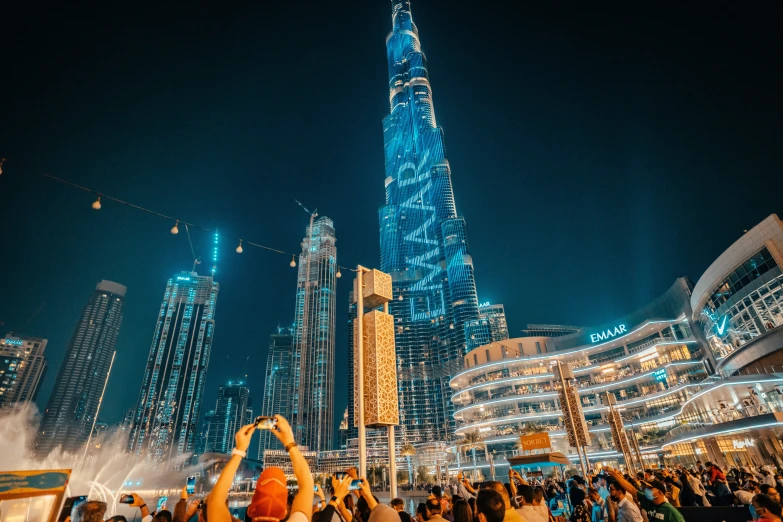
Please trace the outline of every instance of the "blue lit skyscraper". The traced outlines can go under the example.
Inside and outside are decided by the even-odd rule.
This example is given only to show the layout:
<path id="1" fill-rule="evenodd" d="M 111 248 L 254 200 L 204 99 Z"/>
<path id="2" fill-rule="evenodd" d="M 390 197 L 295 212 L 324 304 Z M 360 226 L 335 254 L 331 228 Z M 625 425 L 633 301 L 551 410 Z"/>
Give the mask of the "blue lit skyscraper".
<path id="1" fill-rule="evenodd" d="M 393 1 L 392 31 L 387 40 L 387 50 L 390 96 L 390 113 L 383 121 L 384 136 L 386 204 L 379 210 L 381 254 L 381 270 L 392 275 L 394 294 L 390 307 L 396 321 L 396 341 L 400 406 L 400 422 L 406 440 L 410 442 L 445 440 L 454 430 L 449 379 L 460 369 L 466 349 L 464 324 L 479 317 L 477 296 L 472 259 L 468 250 L 465 221 L 457 214 L 452 190 L 450 167 L 446 156 L 442 130 L 436 123 L 425 57 L 422 53 L 417 29 L 412 19 L 409 1 Z"/>
<path id="2" fill-rule="evenodd" d="M 168 280 L 152 341 L 137 405 L 129 446 L 134 453 L 153 461 L 161 461 L 191 453 L 194 449 L 204 386 L 214 334 L 216 302 L 219 286 L 211 276 L 200 276 L 194 272 L 181 272 Z"/>

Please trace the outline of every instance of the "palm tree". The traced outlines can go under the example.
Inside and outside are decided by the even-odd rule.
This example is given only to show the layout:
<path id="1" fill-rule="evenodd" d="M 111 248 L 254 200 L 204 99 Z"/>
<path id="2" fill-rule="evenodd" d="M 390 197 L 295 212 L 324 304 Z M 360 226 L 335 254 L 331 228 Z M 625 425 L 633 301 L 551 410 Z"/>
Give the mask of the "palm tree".
<path id="1" fill-rule="evenodd" d="M 474 471 L 475 476 L 477 467 L 476 456 L 476 449 L 484 446 L 480 432 L 476 431 L 471 432 L 466 432 L 463 436 L 462 442 L 461 446 L 464 448 L 465 452 L 471 451 L 472 455 Z"/>
<path id="2" fill-rule="evenodd" d="M 411 484 L 413 484 L 414 478 L 412 466 L 411 457 L 416 456 L 416 451 L 415 447 L 411 444 L 406 442 L 401 446 L 400 451 L 401 456 L 405 456 L 407 461 L 409 479 Z"/>
<path id="3" fill-rule="evenodd" d="M 430 481 L 430 476 L 428 470 L 426 466 L 420 465 L 417 469 L 417 474 L 416 478 L 418 482 L 427 483 Z"/>
<path id="4" fill-rule="evenodd" d="M 397 473 L 397 482 L 399 483 L 403 483 L 407 481 L 408 483 L 412 483 L 411 480 L 410 476 L 407 471 L 402 470 L 398 470 Z"/>

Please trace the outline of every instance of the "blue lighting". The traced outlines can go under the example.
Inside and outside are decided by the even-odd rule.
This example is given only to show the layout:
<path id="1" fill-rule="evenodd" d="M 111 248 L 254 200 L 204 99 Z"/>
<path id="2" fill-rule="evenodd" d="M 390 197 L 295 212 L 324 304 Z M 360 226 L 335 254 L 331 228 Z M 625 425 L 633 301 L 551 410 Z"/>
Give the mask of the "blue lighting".
<path id="1" fill-rule="evenodd" d="M 716 326 L 716 331 L 717 335 L 722 337 L 723 336 L 727 333 L 726 328 L 728 316 L 724 315 L 723 319 L 719 327 L 717 323 L 716 322 L 715 328 Z"/>
<path id="2" fill-rule="evenodd" d="M 6 345 L 15 345 L 20 346 L 24 344 L 24 341 L 20 340 L 12 339 L 6 339 L 5 342 Z"/>

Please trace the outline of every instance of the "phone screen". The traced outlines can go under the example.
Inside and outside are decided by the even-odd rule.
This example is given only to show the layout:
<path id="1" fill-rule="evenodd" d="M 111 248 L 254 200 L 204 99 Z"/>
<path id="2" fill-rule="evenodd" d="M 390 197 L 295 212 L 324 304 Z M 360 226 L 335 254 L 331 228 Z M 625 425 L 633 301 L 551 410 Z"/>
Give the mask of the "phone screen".
<path id="1" fill-rule="evenodd" d="M 347 473 L 345 472 L 336 472 L 335 474 L 335 478 L 339 480 L 343 480 L 347 475 Z"/>
<path id="2" fill-rule="evenodd" d="M 195 491 L 196 476 L 189 476 L 187 480 L 186 490 L 188 495 L 193 495 Z"/>
<path id="3" fill-rule="evenodd" d="M 163 497 L 159 497 L 156 511 L 160 511 L 165 508 L 164 507 L 166 504 L 167 500 L 167 496 L 161 496 Z"/>
<path id="4" fill-rule="evenodd" d="M 119 502 L 123 504 L 129 504 L 133 503 L 133 496 L 129 494 L 122 496 Z"/>
<path id="5" fill-rule="evenodd" d="M 357 480 L 353 480 L 349 486 L 348 490 L 357 490 L 361 489 L 361 485 L 362 483 L 361 479 L 355 479 Z"/>
<path id="6" fill-rule="evenodd" d="M 276 426 L 276 420 L 274 417 L 260 416 L 255 419 L 255 425 L 257 429 L 264 430 L 270 430 Z"/>
<path id="7" fill-rule="evenodd" d="M 318 485 L 314 485 L 313 492 L 317 492 L 318 490 Z"/>

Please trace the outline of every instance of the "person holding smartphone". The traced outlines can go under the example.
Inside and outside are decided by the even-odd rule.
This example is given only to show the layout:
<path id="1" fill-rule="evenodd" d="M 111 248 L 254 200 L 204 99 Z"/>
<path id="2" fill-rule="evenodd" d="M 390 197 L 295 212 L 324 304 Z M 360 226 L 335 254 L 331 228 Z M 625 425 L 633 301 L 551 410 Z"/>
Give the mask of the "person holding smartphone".
<path id="1" fill-rule="evenodd" d="M 288 521 L 293 522 L 309 522 L 312 511 L 314 492 L 314 481 L 307 462 L 298 448 L 288 421 L 280 415 L 274 415 L 274 422 L 258 423 L 258 429 L 268 429 L 280 440 L 290 457 L 299 488 L 291 506 Z M 250 519 L 268 522 L 285 518 L 288 510 L 287 501 L 288 494 L 285 475 L 280 468 L 270 467 L 264 470 L 256 484 L 256 490 L 247 511 L 247 515 Z M 237 470 L 241 461 L 245 456 L 257 424 L 253 423 L 242 427 L 235 435 L 236 447 L 207 499 L 207 517 L 210 522 L 232 522 L 232 517 L 225 504 Z"/>

